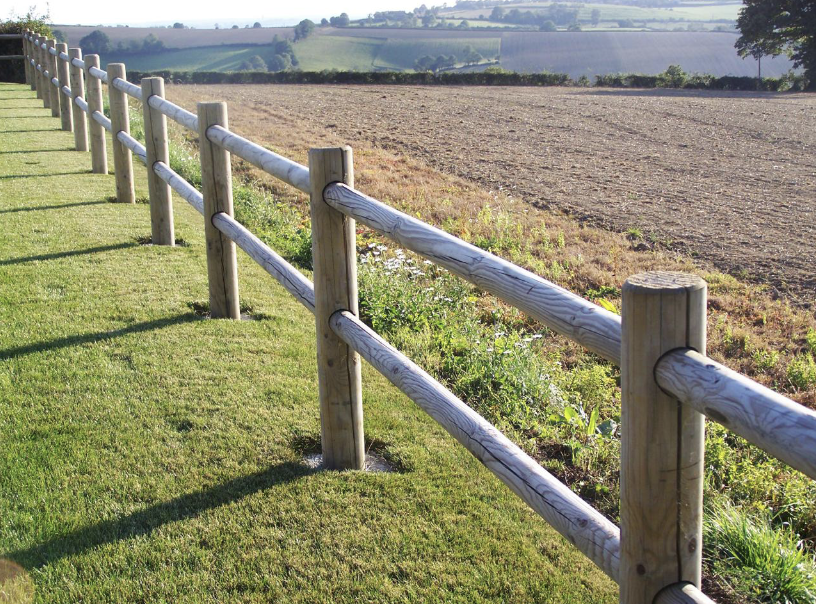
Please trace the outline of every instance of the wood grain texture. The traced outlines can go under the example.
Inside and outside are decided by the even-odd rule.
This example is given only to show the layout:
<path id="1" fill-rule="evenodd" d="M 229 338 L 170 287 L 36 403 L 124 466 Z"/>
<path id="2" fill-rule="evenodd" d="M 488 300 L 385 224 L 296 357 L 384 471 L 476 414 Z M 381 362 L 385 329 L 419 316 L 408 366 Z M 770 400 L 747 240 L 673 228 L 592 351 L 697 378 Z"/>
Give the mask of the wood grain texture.
<path id="1" fill-rule="evenodd" d="M 214 318 L 240 319 L 237 266 L 235 244 L 212 225 L 212 217 L 220 211 L 233 217 L 232 183 L 230 157 L 227 151 L 213 144 L 206 136 L 207 129 L 212 125 L 228 126 L 227 107 L 225 103 L 198 103 L 199 133 L 206 248 L 209 286 L 210 316 Z"/>
<path id="2" fill-rule="evenodd" d="M 816 480 L 816 412 L 807 408 L 692 350 L 684 349 L 670 352 L 660 359 L 655 370 L 655 375 L 658 385 L 686 405 L 707 416 L 775 457 Z"/>
<path id="3" fill-rule="evenodd" d="M 60 111 L 61 127 L 63 131 L 73 131 L 73 118 L 70 98 L 67 98 L 64 94 L 60 94 L 61 98 L 60 107 Z M 70 88 L 69 67 L 67 62 L 58 57 L 56 61 L 57 63 L 57 74 L 59 82 L 59 89 L 61 93 L 64 87 Z M 55 46 L 59 53 L 67 53 L 67 44 L 60 43 Z"/>
<path id="4" fill-rule="evenodd" d="M 92 172 L 98 174 L 108 174 L 107 146 L 104 126 L 95 118 L 95 114 L 103 115 L 103 95 L 101 81 L 91 74 L 92 69 L 99 71 L 100 60 L 98 55 L 91 54 L 86 56 L 84 60 L 86 66 L 85 71 L 88 76 L 86 81 L 87 93 L 88 113 L 92 118 L 89 123 L 89 130 L 92 161 Z"/>
<path id="5" fill-rule="evenodd" d="M 204 215 L 204 210 L 203 195 L 167 165 L 161 162 L 157 162 L 153 167 L 154 172 L 163 180 L 178 194 L 197 210 L 200 214 Z"/>
<path id="6" fill-rule="evenodd" d="M 328 323 L 331 315 L 339 310 L 345 310 L 358 315 L 357 259 L 355 222 L 325 203 L 322 193 L 327 184 L 341 181 L 353 187 L 353 169 L 351 148 L 310 149 L 309 157 L 311 213 L 318 371 L 321 418 L 321 437 L 324 466 L 330 469 L 363 469 L 365 464 L 360 356 L 335 334 Z"/>
<path id="7" fill-rule="evenodd" d="M 112 138 L 117 201 L 121 203 L 135 203 L 135 197 L 131 151 L 119 141 L 118 136 L 119 131 L 129 134 L 129 110 L 126 95 L 113 86 L 108 86 Z M 108 80 L 112 81 L 116 78 L 124 78 L 126 72 L 125 65 L 121 63 L 112 63 L 107 66 Z"/>
<path id="8" fill-rule="evenodd" d="M 345 185 L 335 184 L 326 188 L 324 195 L 326 202 L 334 208 L 383 234 L 401 245 L 418 253 L 523 311 L 555 331 L 574 340 L 590 350 L 615 363 L 620 363 L 620 317 L 528 271 L 410 216 L 396 210 Z"/>
<path id="9" fill-rule="evenodd" d="M 313 314 L 315 313 L 315 302 L 314 285 L 301 273 L 297 269 L 282 258 L 235 219 L 223 213 L 217 213 L 212 220 L 214 226 L 233 241 L 237 246 L 243 250 L 280 284 Z"/>
<path id="10" fill-rule="evenodd" d="M 332 316 L 330 324 L 334 332 L 427 413 L 506 485 L 523 500 L 547 522 L 598 566 L 614 581 L 618 580 L 620 557 L 620 536 L 618 528 L 549 473 L 487 421 L 409 359 L 390 345 L 350 312 L 337 312 Z"/>
<path id="11" fill-rule="evenodd" d="M 69 70 L 70 87 L 73 101 L 71 104 L 75 147 L 77 151 L 88 151 L 89 149 L 86 112 L 81 109 L 76 101 L 79 98 L 84 99 L 85 94 L 84 89 L 84 74 L 83 70 L 71 64 Z M 81 58 L 82 52 L 80 48 L 70 48 L 68 52 L 70 58 Z"/>
<path id="12" fill-rule="evenodd" d="M 220 127 L 211 127 L 208 132 L 210 140 L 249 162 L 275 177 L 306 193 L 310 193 L 310 180 L 308 167 L 304 166 L 266 149 L 240 136 Z"/>
<path id="13" fill-rule="evenodd" d="M 138 100 L 142 101 L 142 89 L 126 80 L 126 74 L 113 79 L 109 80 L 112 86 L 118 90 Z"/>
<path id="14" fill-rule="evenodd" d="M 627 604 L 650 604 L 660 590 L 681 580 L 699 585 L 701 569 L 704 417 L 661 391 L 654 378 L 654 367 L 664 353 L 679 347 L 705 348 L 705 318 L 706 286 L 704 281 L 695 275 L 656 272 L 632 276 L 624 283 L 623 292 L 621 387 L 622 391 L 621 496 L 621 545 L 620 602 Z"/>
<path id="15" fill-rule="evenodd" d="M 198 133 L 198 117 L 194 114 L 182 108 L 163 98 L 158 97 L 148 98 L 148 103 L 154 108 L 181 125 Z"/>
<path id="16" fill-rule="evenodd" d="M 49 83 L 52 84 L 48 86 L 50 98 L 51 115 L 56 118 L 61 116 L 61 95 L 59 89 L 59 85 L 54 85 L 52 81 L 58 75 L 58 71 L 56 57 L 52 54 L 56 52 L 55 48 L 56 42 L 54 39 L 48 39 L 46 42 L 48 49 L 46 56 L 47 66 L 49 77 Z"/>
<path id="17" fill-rule="evenodd" d="M 714 601 L 704 594 L 695 585 L 685 582 L 681 582 L 666 588 L 659 593 L 654 600 L 654 604 L 715 604 Z"/>
<path id="18" fill-rule="evenodd" d="M 150 206 L 152 243 L 156 245 L 175 246 L 173 209 L 170 186 L 160 178 L 152 168 L 157 161 L 169 165 L 169 148 L 166 117 L 147 103 L 142 102 L 145 137 L 146 160 Z M 142 99 L 149 99 L 153 97 L 163 98 L 164 94 L 164 79 L 159 77 L 141 79 Z"/>

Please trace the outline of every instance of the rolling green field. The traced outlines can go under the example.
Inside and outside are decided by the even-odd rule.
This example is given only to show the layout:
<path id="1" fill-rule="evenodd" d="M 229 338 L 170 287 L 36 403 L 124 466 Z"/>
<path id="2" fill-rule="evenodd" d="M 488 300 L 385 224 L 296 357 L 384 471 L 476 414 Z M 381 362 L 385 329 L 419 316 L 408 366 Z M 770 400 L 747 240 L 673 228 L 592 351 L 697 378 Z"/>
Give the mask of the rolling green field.
<path id="1" fill-rule="evenodd" d="M 386 42 L 386 38 L 370 37 L 365 38 L 334 36 L 313 36 L 296 44 L 295 53 L 302 69 L 308 71 L 320 71 L 326 69 L 366 71 L 371 71 L 380 48 Z"/>
<path id="2" fill-rule="evenodd" d="M 255 55 L 265 58 L 273 54 L 273 45 L 238 45 L 234 46 L 212 46 L 171 50 L 166 50 L 155 54 L 131 53 L 126 54 L 112 53 L 102 56 L 102 64 L 125 62 L 128 69 L 143 71 L 163 70 L 186 71 L 237 71 L 241 63 Z"/>
<path id="3" fill-rule="evenodd" d="M 315 451 L 319 430 L 313 317 L 239 251 L 241 301 L 255 321 L 212 321 L 193 311 L 207 296 L 202 217 L 176 197 L 176 235 L 184 244 L 172 249 L 138 244 L 150 231 L 149 206 L 113 204 L 114 176 L 89 174 L 89 154 L 71 151 L 73 139 L 25 85 L 0 85 L 0 323 L 0 570 L 19 569 L 21 588 L 37 602 L 229 601 L 234 602 L 533 602 L 616 603 L 617 588 L 419 410 L 367 366 L 363 369 L 366 437 L 398 470 L 390 473 L 312 471 L 302 457 Z M 137 195 L 145 196 L 144 169 L 136 162 Z"/>

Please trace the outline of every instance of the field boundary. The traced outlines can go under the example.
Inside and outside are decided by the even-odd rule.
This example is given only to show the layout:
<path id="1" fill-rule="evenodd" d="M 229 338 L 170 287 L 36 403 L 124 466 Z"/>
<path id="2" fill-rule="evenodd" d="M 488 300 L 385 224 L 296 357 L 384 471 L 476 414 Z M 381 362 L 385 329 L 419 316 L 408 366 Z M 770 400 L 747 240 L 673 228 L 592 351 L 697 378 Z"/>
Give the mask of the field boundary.
<path id="1" fill-rule="evenodd" d="M 147 167 L 153 245 L 175 246 L 171 188 L 204 216 L 210 312 L 212 318 L 240 319 L 236 247 L 240 247 L 315 316 L 323 462 L 327 469 L 364 469 L 361 356 L 434 419 L 508 487 L 620 586 L 620 601 L 627 604 L 711 602 L 701 591 L 704 442 L 705 415 L 811 478 L 816 480 L 816 413 L 705 357 L 706 285 L 702 278 L 682 273 L 652 272 L 630 277 L 624 285 L 622 318 L 536 275 L 355 190 L 352 148 L 311 149 L 308 166 L 300 165 L 230 131 L 226 103 L 199 103 L 195 114 L 165 100 L 163 78 L 144 78 L 139 87 L 126 79 L 125 64 L 109 64 L 106 72 L 99 68 L 99 57 L 25 32 L 26 80 L 66 131 L 73 130 L 76 150 L 91 150 L 93 173 L 108 173 L 105 129 L 112 134 L 117 202 L 134 203 L 133 154 Z M 356 225 L 357 221 L 486 291 L 622 369 L 621 528 L 617 527 L 543 468 L 461 400 L 364 324 L 358 317 Z M 233 218 L 231 153 L 310 196 L 314 269 L 312 282 Z M 203 190 L 199 191 L 169 167 L 167 117 L 199 135 Z M 144 146 L 129 133 L 129 98 L 141 102 L 145 129 Z M 103 111 L 102 84 L 108 84 L 110 118 Z"/>

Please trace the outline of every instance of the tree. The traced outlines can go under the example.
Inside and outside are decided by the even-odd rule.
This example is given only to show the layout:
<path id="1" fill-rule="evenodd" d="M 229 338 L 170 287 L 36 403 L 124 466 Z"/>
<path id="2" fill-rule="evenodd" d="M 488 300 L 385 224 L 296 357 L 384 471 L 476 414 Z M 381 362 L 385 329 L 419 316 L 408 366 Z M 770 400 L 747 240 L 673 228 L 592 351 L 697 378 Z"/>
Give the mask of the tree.
<path id="1" fill-rule="evenodd" d="M 180 22 L 175 22 L 172 27 L 175 29 L 184 29 L 184 24 Z"/>
<path id="2" fill-rule="evenodd" d="M 419 72 L 431 71 L 432 66 L 434 62 L 434 58 L 430 55 L 426 55 L 416 60 L 415 65 L 415 70 Z"/>
<path id="3" fill-rule="evenodd" d="M 492 11 L 489 20 L 491 21 L 500 22 L 504 19 L 505 13 L 504 9 L 498 6 L 495 6 Z"/>
<path id="4" fill-rule="evenodd" d="M 742 32 L 735 45 L 739 55 L 743 57 L 751 56 L 759 60 L 763 55 L 777 56 L 785 52 L 793 61 L 795 67 L 803 67 L 808 81 L 807 90 L 816 90 L 816 2 L 812 0 L 744 0 L 744 5 L 739 14 L 736 27 Z"/>
<path id="5" fill-rule="evenodd" d="M 330 24 L 335 27 L 347 27 L 350 23 L 350 19 L 347 13 L 344 12 L 340 15 L 335 17 L 331 17 Z"/>
<path id="6" fill-rule="evenodd" d="M 481 54 L 471 45 L 466 45 L 463 51 L 463 59 L 465 63 L 469 65 L 474 64 L 478 64 L 483 58 Z"/>
<path id="7" fill-rule="evenodd" d="M 260 22 L 255 22 L 252 27 L 255 28 L 261 28 L 262 26 Z"/>
<path id="8" fill-rule="evenodd" d="M 105 33 L 100 30 L 95 30 L 80 40 L 79 45 L 83 51 L 84 54 L 102 54 L 111 52 L 113 49 L 110 39 Z"/>
<path id="9" fill-rule="evenodd" d="M 598 25 L 600 21 L 600 14 L 601 16 L 600 10 L 596 8 L 592 10 L 590 19 L 593 26 L 598 26 Z"/>
<path id="10" fill-rule="evenodd" d="M 147 53 L 157 53 L 164 50 L 165 46 L 163 42 L 157 38 L 153 33 L 147 35 L 143 41 L 142 46 L 142 50 Z"/>
<path id="11" fill-rule="evenodd" d="M 422 19 L 422 23 L 424 27 L 432 27 L 437 24 L 437 20 L 436 15 L 430 12 L 428 12 L 423 15 Z"/>
<path id="12" fill-rule="evenodd" d="M 230 28 L 233 29 L 239 29 L 239 26 L 236 24 L 235 24 Z"/>
<path id="13" fill-rule="evenodd" d="M 314 22 L 308 19 L 304 19 L 295 26 L 294 31 L 294 41 L 296 42 L 306 38 L 314 32 L 315 26 Z"/>
<path id="14" fill-rule="evenodd" d="M 552 32 L 557 31 L 557 27 L 555 23 L 551 20 L 547 20 L 540 25 L 539 30 L 543 32 Z"/>
<path id="15" fill-rule="evenodd" d="M 52 33 L 53 33 L 53 37 L 57 43 L 65 43 L 67 42 L 67 38 L 63 31 L 59 29 L 54 29 Z"/>
<path id="16" fill-rule="evenodd" d="M 326 27 L 330 25 L 330 23 L 326 18 L 322 18 L 320 24 L 321 27 Z"/>
<path id="17" fill-rule="evenodd" d="M 241 63 L 239 67 L 239 71 L 267 71 L 267 65 L 265 61 L 258 55 L 254 55 L 247 60 Z"/>
<path id="18" fill-rule="evenodd" d="M 276 54 L 272 59 L 269 64 L 269 71 L 283 71 L 291 67 L 292 63 L 291 56 L 282 54 Z"/>

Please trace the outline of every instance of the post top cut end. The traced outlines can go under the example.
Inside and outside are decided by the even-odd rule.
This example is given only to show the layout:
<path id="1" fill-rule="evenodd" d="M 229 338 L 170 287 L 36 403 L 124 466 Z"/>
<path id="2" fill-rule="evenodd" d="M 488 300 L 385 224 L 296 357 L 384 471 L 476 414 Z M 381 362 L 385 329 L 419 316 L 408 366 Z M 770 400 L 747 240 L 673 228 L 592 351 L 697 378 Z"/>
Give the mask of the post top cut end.
<path id="1" fill-rule="evenodd" d="M 623 285 L 623 291 L 637 293 L 656 293 L 660 292 L 667 293 L 676 292 L 676 293 L 697 291 L 706 288 L 706 282 L 697 275 L 681 272 L 653 271 L 630 276 Z"/>

